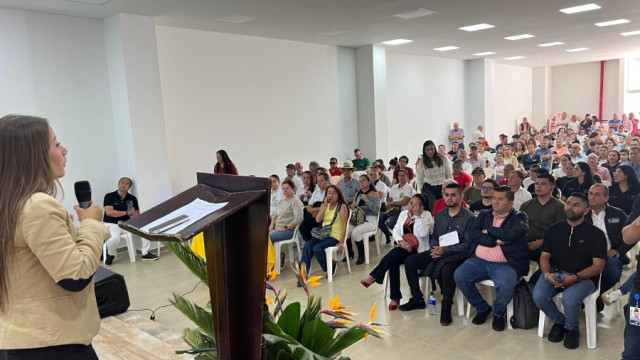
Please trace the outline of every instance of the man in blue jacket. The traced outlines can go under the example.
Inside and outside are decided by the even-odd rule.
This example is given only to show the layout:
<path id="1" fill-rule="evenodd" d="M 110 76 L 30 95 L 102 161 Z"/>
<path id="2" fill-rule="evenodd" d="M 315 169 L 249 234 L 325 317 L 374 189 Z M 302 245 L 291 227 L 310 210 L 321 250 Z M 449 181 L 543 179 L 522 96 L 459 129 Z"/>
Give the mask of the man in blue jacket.
<path id="1" fill-rule="evenodd" d="M 517 281 L 521 277 L 526 275 L 529 269 L 528 260 L 528 250 L 526 237 L 528 230 L 528 219 L 526 214 L 513 209 L 514 193 L 509 187 L 503 186 L 495 189 L 492 210 L 482 210 L 472 224 L 467 236 L 471 241 L 470 257 L 457 269 L 454 275 L 455 282 L 471 305 L 476 308 L 477 313 L 472 322 L 477 325 L 483 324 L 486 320 L 487 316 L 493 312 L 493 329 L 497 331 L 503 331 L 506 324 L 505 315 L 507 306 L 512 299 Z M 482 297 L 475 284 L 484 280 L 491 280 L 495 283 L 496 296 L 493 309 Z"/>

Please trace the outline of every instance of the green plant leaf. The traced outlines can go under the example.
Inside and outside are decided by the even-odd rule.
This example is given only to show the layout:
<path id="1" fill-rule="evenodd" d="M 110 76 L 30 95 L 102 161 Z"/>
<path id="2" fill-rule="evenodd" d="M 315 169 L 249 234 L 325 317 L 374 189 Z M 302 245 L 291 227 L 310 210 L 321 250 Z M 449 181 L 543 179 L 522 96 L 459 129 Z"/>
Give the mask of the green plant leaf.
<path id="1" fill-rule="evenodd" d="M 194 349 L 212 348 L 216 348 L 215 344 L 215 340 L 202 332 L 195 329 L 191 329 L 185 328 L 183 331 L 183 336 L 182 336 L 186 343 Z M 208 352 L 200 353 L 197 358 L 202 359 L 217 359 L 217 351 Z"/>
<path id="2" fill-rule="evenodd" d="M 211 338 L 215 338 L 215 332 L 213 322 L 213 316 L 211 312 L 186 299 L 175 293 L 173 293 L 173 299 L 170 299 L 171 304 L 199 327 L 199 330 Z"/>
<path id="3" fill-rule="evenodd" d="M 325 345 L 328 345 L 317 352 L 328 357 L 334 356 L 343 350 L 354 344 L 364 338 L 366 332 L 354 326 L 346 330 L 339 333 L 340 334 Z"/>
<path id="4" fill-rule="evenodd" d="M 307 323 L 315 321 L 315 319 L 319 317 L 320 310 L 322 309 L 321 302 L 321 298 L 316 298 L 312 295 L 308 297 L 308 301 L 307 308 L 303 314 L 301 320 L 300 328 L 304 328 Z"/>
<path id="5" fill-rule="evenodd" d="M 301 344 L 315 352 L 321 355 L 325 355 L 318 351 L 320 350 L 332 342 L 335 331 L 322 320 L 319 314 L 313 322 L 307 322 L 302 329 L 302 333 Z"/>
<path id="6" fill-rule="evenodd" d="M 295 302 L 290 304 L 285 308 L 277 322 L 278 326 L 282 329 L 282 331 L 290 336 L 295 339 L 299 339 L 300 327 L 300 302 Z"/>
<path id="7" fill-rule="evenodd" d="M 209 285 L 207 272 L 206 265 L 205 261 L 193 252 L 189 247 L 177 242 L 162 242 L 165 247 L 167 248 L 179 258 L 187 267 L 191 272 L 195 275 L 207 286 Z"/>

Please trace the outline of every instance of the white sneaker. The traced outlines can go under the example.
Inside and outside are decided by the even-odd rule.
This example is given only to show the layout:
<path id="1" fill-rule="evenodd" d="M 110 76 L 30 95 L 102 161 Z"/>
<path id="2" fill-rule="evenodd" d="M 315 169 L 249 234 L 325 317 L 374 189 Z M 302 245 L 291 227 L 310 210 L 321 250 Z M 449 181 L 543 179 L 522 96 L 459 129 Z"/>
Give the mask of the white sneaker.
<path id="1" fill-rule="evenodd" d="M 623 295 L 619 289 L 603 294 L 601 297 L 604 302 L 608 305 L 610 305 L 616 302 L 621 299 Z"/>

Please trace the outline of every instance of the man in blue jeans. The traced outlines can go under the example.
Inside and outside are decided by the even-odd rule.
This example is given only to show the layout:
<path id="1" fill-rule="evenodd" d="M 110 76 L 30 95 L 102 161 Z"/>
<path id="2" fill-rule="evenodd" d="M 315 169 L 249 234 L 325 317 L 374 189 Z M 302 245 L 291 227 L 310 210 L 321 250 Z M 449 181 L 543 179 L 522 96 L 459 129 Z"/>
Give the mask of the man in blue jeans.
<path id="1" fill-rule="evenodd" d="M 586 297 L 595 291 L 599 283 L 599 275 L 603 271 L 607 254 L 607 240 L 602 230 L 590 223 L 586 222 L 584 218 L 589 212 L 587 195 L 575 191 L 567 200 L 565 204 L 566 221 L 557 223 L 550 226 L 545 234 L 541 248 L 540 269 L 543 275 L 537 282 L 533 292 L 533 298 L 537 306 L 550 318 L 554 325 L 548 335 L 548 341 L 553 342 L 559 342 L 564 340 L 564 348 L 573 349 L 579 347 L 579 320 L 581 312 L 581 304 Z M 560 312 L 553 299 L 559 292 L 563 293 L 563 302 L 565 315 Z"/>
<path id="2" fill-rule="evenodd" d="M 624 338 L 624 351 L 622 354 L 622 359 L 625 360 L 639 359 L 640 357 L 640 331 L 640 326 L 632 325 L 630 317 L 630 307 L 638 308 L 640 304 L 636 297 L 640 295 L 640 276 L 638 276 L 640 272 L 640 262 L 638 262 L 632 289 L 631 289 L 628 303 L 624 308 L 625 321 Z M 640 196 L 634 202 L 631 212 L 628 218 L 626 226 L 622 229 L 623 241 L 629 245 L 635 245 L 640 239 Z"/>
<path id="3" fill-rule="evenodd" d="M 483 324 L 486 320 L 487 316 L 493 312 L 493 329 L 497 331 L 503 331 L 506 325 L 505 316 L 507 306 L 513 297 L 515 286 L 519 278 L 527 274 L 529 269 L 528 258 L 528 249 L 526 237 L 528 229 L 528 220 L 526 214 L 513 209 L 514 193 L 509 187 L 503 186 L 495 189 L 492 204 L 492 210 L 482 210 L 474 221 L 469 230 L 467 236 L 471 242 L 470 258 L 465 261 L 454 273 L 454 280 L 471 305 L 476 308 L 477 313 L 472 322 L 477 325 Z M 492 280 L 495 285 L 496 295 L 493 309 L 482 297 L 475 284 L 484 280 Z"/>

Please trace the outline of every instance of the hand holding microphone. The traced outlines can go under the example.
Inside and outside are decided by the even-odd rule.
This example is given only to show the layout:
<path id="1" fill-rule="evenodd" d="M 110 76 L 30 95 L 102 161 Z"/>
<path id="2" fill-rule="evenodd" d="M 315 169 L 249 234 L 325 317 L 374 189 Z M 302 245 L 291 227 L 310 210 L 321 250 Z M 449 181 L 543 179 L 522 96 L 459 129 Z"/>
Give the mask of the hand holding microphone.
<path id="1" fill-rule="evenodd" d="M 102 221 L 102 209 L 96 202 L 91 200 L 91 189 L 90 185 L 88 181 L 79 181 L 74 184 L 75 192 L 79 205 L 74 205 L 74 209 L 78 215 L 78 220 L 81 221 L 87 218 L 96 219 L 94 220 Z"/>

